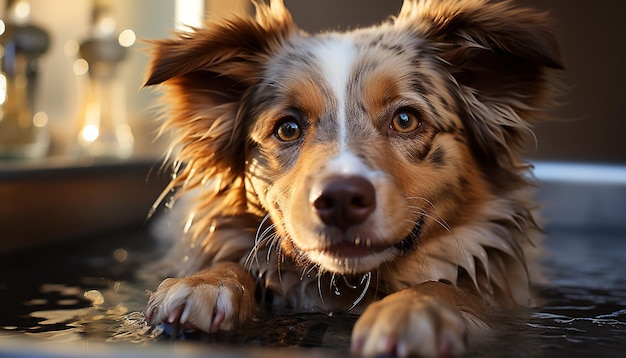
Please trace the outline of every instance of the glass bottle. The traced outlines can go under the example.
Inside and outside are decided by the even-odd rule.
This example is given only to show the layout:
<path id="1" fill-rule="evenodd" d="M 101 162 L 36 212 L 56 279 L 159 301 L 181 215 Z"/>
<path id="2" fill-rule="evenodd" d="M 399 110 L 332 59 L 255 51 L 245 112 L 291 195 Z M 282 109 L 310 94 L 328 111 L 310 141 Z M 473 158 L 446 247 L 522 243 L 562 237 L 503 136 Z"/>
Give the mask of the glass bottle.
<path id="1" fill-rule="evenodd" d="M 117 67 L 124 59 L 126 55 L 126 48 L 120 45 L 116 31 L 116 24 L 108 1 L 95 0 L 92 15 L 92 28 L 89 38 L 81 43 L 79 52 L 87 68 L 87 74 L 84 93 L 79 114 L 76 146 L 80 156 L 118 158 L 127 158 L 132 155 L 134 138 L 127 119 L 123 81 L 117 76 Z"/>
<path id="2" fill-rule="evenodd" d="M 45 127 L 48 118 L 45 113 L 36 111 L 36 91 L 40 57 L 48 50 L 50 41 L 48 33 L 43 29 L 30 23 L 30 3 L 25 0 L 8 0 L 6 4 L 6 13 L 5 20 L 0 20 L 0 52 L 1 58 L 0 67 L 0 158 L 30 158 L 44 156 L 48 152 L 50 140 Z"/>

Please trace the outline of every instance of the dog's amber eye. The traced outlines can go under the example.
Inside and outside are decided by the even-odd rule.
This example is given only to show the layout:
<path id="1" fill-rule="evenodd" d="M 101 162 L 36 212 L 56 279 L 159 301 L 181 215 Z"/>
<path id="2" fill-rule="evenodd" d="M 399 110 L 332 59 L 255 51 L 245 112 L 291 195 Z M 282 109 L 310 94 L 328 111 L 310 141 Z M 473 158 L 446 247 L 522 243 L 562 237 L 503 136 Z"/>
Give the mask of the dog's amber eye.
<path id="1" fill-rule="evenodd" d="M 422 122 L 416 114 L 411 111 L 407 110 L 401 110 L 395 113 L 390 126 L 394 130 L 401 133 L 409 133 L 419 128 L 422 124 Z"/>
<path id="2" fill-rule="evenodd" d="M 287 142 L 293 141 L 298 139 L 302 136 L 302 131 L 299 124 L 295 119 L 291 117 L 287 117 L 280 122 L 277 126 L 275 130 L 275 135 L 279 140 Z"/>

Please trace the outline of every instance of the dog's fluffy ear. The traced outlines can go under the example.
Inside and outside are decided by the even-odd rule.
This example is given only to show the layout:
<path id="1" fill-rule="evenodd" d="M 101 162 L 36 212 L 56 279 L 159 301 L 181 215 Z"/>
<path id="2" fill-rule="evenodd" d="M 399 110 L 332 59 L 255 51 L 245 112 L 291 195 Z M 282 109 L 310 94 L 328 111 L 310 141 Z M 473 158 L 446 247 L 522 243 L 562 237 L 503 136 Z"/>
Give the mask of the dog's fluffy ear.
<path id="1" fill-rule="evenodd" d="M 164 88 L 163 100 L 169 105 L 162 131 L 173 133 L 177 162 L 184 163 L 175 174 L 173 186 L 184 186 L 189 189 L 206 182 L 209 177 L 218 177 L 224 185 L 217 190 L 222 190 L 243 174 L 245 137 L 245 126 L 241 111 L 241 105 L 251 86 L 257 82 L 264 63 L 295 29 L 291 17 L 280 0 L 273 0 L 269 6 L 258 1 L 256 18 L 248 17 L 233 17 L 225 20 L 209 21 L 201 28 L 193 28 L 186 32 L 179 32 L 175 38 L 152 42 L 152 61 L 145 82 L 146 86 L 161 84 Z"/>
<path id="2" fill-rule="evenodd" d="M 395 23 L 400 26 L 410 26 L 431 43 L 448 68 L 459 87 L 460 99 L 465 111 L 468 130 L 472 131 L 479 155 L 485 159 L 493 159 L 500 165 L 514 165 L 519 152 L 530 132 L 530 123 L 549 102 L 553 93 L 553 70 L 563 68 L 561 56 L 546 13 L 539 13 L 526 9 L 515 8 L 510 1 L 495 3 L 482 0 L 406 0 Z"/>

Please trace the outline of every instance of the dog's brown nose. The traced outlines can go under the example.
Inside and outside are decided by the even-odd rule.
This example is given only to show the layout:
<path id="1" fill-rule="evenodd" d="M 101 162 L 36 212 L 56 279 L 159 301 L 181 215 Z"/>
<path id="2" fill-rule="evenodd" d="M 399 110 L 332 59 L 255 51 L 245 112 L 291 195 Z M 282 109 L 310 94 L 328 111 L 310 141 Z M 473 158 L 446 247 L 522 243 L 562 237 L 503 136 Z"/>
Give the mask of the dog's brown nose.
<path id="1" fill-rule="evenodd" d="M 376 197 L 375 188 L 369 180 L 359 176 L 342 176 L 328 179 L 322 183 L 320 192 L 318 197 L 313 200 L 313 205 L 318 215 L 323 222 L 328 225 L 333 226 L 345 231 L 350 227 L 363 222 L 375 210 L 376 204 Z"/>

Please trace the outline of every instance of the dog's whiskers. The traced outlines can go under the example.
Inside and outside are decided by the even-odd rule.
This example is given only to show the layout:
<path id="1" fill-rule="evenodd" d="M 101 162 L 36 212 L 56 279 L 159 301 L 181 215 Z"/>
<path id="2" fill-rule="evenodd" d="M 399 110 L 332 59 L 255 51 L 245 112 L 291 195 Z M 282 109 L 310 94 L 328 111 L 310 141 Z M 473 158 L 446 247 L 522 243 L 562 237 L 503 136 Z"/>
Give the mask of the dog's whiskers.
<path id="1" fill-rule="evenodd" d="M 275 249 L 278 254 L 280 250 L 280 245 L 278 245 L 278 235 L 274 234 L 270 237 L 268 249 L 266 256 L 266 264 L 269 264 L 271 261 L 271 254 Z"/>
<path id="2" fill-rule="evenodd" d="M 416 199 L 424 201 L 434 210 L 436 209 L 434 204 L 431 200 L 424 197 L 418 196 L 412 196 L 414 197 L 409 197 L 406 199 Z"/>
<path id="3" fill-rule="evenodd" d="M 336 278 L 336 274 L 332 272 L 331 277 L 329 284 L 329 290 L 337 295 L 337 296 L 341 294 L 339 289 L 338 288 L 335 280 Z"/>
<path id="4" fill-rule="evenodd" d="M 428 212 L 426 208 L 422 208 L 411 204 L 408 208 L 416 210 L 418 214 L 431 219 L 434 221 L 448 232 L 451 233 L 451 229 L 448 223 L 444 219 L 437 215 L 433 215 Z M 432 212 L 436 211 L 436 207 L 432 201 L 424 197 L 418 196 L 407 197 L 408 200 L 414 199 L 421 200 L 427 203 L 430 208 Z"/>
<path id="5" fill-rule="evenodd" d="M 277 269 L 277 273 L 280 286 L 284 289 L 284 284 L 282 275 L 282 271 L 281 267 L 282 261 L 281 257 L 282 253 L 280 249 L 280 246 L 278 246 L 277 253 L 277 264 L 276 262 Z"/>
<path id="6" fill-rule="evenodd" d="M 359 284 L 355 285 L 349 282 L 347 277 L 345 276 L 343 276 L 344 283 L 351 289 L 355 289 L 359 286 L 357 285 Z M 361 284 L 363 280 L 361 278 Z"/>
<path id="7" fill-rule="evenodd" d="M 311 272 L 315 269 L 318 268 L 318 265 L 314 264 L 311 263 L 309 269 L 307 270 L 302 270 L 302 273 L 300 279 L 301 281 L 304 280 L 305 276 L 308 278 L 312 277 L 311 276 Z"/>
<path id="8" fill-rule="evenodd" d="M 255 244 L 257 243 L 259 239 L 265 236 L 267 232 L 270 228 L 273 228 L 273 225 L 268 228 L 261 233 L 261 230 L 265 224 L 270 218 L 270 215 L 268 214 L 264 216 L 264 217 L 259 224 L 255 236 Z"/>
<path id="9" fill-rule="evenodd" d="M 369 290 L 371 282 L 372 274 L 371 270 L 361 278 L 360 285 L 361 283 L 362 285 L 365 280 L 365 285 L 361 293 L 360 294 L 348 309 L 348 312 L 352 311 L 363 299 Z"/>
<path id="10" fill-rule="evenodd" d="M 318 292 L 322 305 L 324 305 L 326 304 L 324 298 L 323 290 L 322 289 L 322 284 L 321 280 L 323 275 L 320 270 L 319 272 L 318 270 L 317 279 L 317 284 Z"/>
<path id="11" fill-rule="evenodd" d="M 268 262 L 269 260 L 269 252 L 271 252 L 271 246 L 277 241 L 278 237 L 274 232 L 275 225 L 271 224 L 261 232 L 262 229 L 271 217 L 267 214 L 261 221 L 257 229 L 255 236 L 254 245 L 251 249 L 246 258 L 244 265 L 249 271 L 252 269 L 252 265 L 253 259 L 256 263 L 257 267 L 261 265 L 258 260 L 258 254 L 262 247 L 267 247 L 269 242 L 270 249 L 268 251 Z"/>
<path id="12" fill-rule="evenodd" d="M 425 209 L 417 206 L 410 205 L 409 208 L 416 210 L 417 213 L 425 217 L 433 220 L 448 232 L 451 233 L 451 229 L 448 223 L 442 218 L 438 216 L 432 215 Z M 432 212 L 436 210 L 435 206 L 431 200 L 421 197 L 411 197 L 407 199 L 418 199 L 427 202 L 432 209 Z"/>

